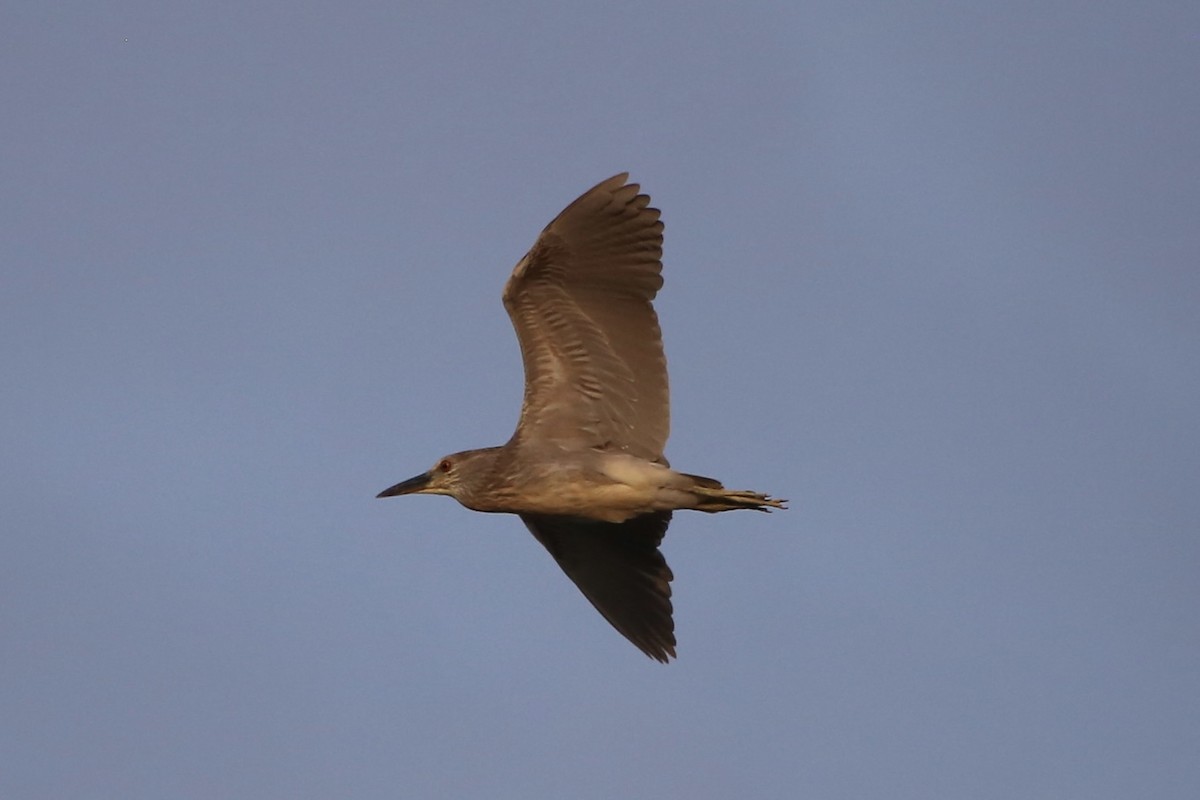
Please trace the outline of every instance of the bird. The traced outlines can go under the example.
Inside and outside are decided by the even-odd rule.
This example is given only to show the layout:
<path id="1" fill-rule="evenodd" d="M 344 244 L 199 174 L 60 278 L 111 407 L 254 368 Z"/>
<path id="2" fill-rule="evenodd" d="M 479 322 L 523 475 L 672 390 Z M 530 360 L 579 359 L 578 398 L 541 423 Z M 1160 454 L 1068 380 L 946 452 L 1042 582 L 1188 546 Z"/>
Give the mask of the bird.
<path id="1" fill-rule="evenodd" d="M 652 302 L 662 286 L 663 221 L 640 186 L 622 172 L 588 189 L 550 222 L 515 267 L 503 290 L 503 301 L 519 342 L 526 382 L 517 428 L 505 445 L 446 454 L 427 471 L 382 491 L 378 498 L 415 494 L 447 495 L 473 511 L 516 514 L 593 606 L 616 630 L 649 657 L 664 664 L 677 656 L 671 585 L 674 576 L 659 548 L 675 510 L 691 509 L 712 513 L 743 509 L 786 508 L 786 501 L 753 491 L 729 490 L 713 478 L 674 471 L 663 453 L 670 429 L 668 377 L 660 327 Z"/>

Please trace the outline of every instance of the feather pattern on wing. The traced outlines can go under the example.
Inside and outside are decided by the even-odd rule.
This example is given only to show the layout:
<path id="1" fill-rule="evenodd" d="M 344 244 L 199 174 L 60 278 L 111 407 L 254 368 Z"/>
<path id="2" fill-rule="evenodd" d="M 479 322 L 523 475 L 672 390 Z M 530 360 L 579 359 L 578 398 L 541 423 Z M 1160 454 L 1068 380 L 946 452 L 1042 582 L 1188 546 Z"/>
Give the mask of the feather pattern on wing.
<path id="1" fill-rule="evenodd" d="M 519 447 L 533 441 L 554 443 L 570 450 L 585 447 L 620 450 L 651 460 L 660 460 L 669 432 L 669 393 L 661 333 L 652 301 L 661 286 L 662 222 L 637 184 L 626 184 L 627 174 L 620 174 L 597 185 L 571 204 L 547 226 L 529 252 L 517 264 L 505 288 L 504 301 L 520 343 L 526 376 L 524 401 L 513 443 Z"/>

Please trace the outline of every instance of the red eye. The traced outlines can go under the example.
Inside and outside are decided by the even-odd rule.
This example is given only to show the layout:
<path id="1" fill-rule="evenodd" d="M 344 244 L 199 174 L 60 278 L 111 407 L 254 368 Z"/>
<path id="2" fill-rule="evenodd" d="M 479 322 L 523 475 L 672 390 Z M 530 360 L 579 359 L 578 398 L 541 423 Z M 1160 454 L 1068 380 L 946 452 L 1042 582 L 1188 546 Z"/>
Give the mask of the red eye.
<path id="1" fill-rule="evenodd" d="M 451 468 L 452 464 L 449 459 L 443 459 L 438 466 L 438 470 L 441 472 L 448 472 Z"/>

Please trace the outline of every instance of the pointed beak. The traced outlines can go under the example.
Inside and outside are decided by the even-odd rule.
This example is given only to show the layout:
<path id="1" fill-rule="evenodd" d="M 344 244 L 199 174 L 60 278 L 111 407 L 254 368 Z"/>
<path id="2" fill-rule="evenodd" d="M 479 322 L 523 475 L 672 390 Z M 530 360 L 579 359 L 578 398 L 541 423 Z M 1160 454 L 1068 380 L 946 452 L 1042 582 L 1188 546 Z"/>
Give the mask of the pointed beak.
<path id="1" fill-rule="evenodd" d="M 424 490 L 430 483 L 432 476 L 431 472 L 427 472 L 397 484 L 385 490 L 376 496 L 380 498 L 397 496 L 414 493 L 418 493 Z"/>

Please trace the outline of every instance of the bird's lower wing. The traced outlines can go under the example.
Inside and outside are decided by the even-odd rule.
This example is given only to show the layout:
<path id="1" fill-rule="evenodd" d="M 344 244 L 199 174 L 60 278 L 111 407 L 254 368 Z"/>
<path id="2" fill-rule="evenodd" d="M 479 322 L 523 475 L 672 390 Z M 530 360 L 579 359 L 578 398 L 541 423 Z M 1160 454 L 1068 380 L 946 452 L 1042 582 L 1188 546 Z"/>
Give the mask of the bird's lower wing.
<path id="1" fill-rule="evenodd" d="M 622 523 L 609 523 L 570 517 L 522 514 L 522 520 L 596 609 L 623 635 L 650 657 L 664 663 L 676 655 L 670 583 L 674 576 L 658 548 L 671 519 L 671 512 L 657 512 L 639 516 Z"/>

